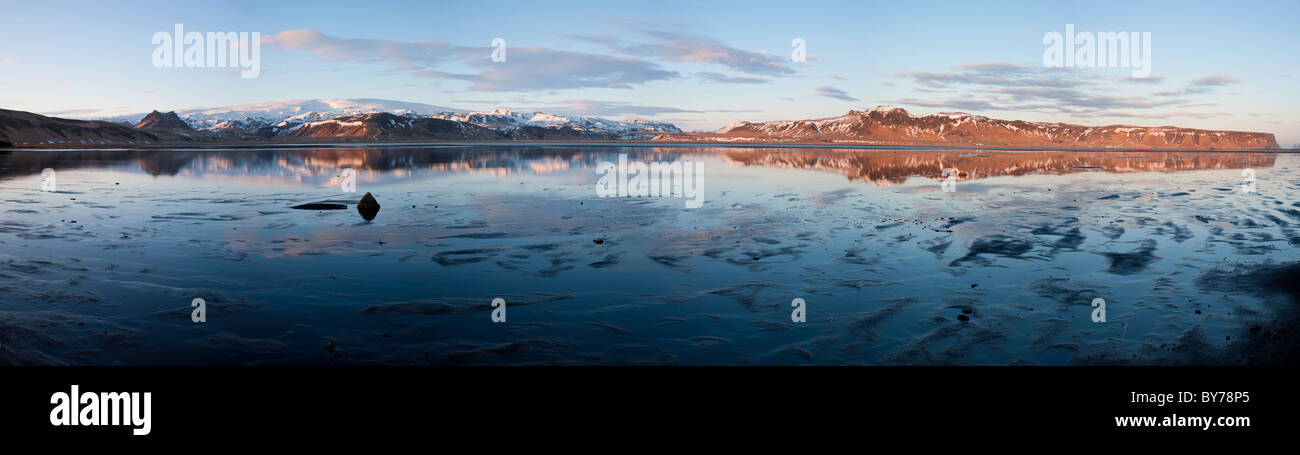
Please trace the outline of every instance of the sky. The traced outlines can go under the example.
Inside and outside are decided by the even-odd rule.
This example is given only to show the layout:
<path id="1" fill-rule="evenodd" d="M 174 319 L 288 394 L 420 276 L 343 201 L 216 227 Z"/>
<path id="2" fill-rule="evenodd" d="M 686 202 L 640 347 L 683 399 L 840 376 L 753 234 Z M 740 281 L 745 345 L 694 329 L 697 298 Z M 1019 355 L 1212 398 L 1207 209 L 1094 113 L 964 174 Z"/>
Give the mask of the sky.
<path id="1" fill-rule="evenodd" d="M 40 2 L 0 0 L 0 107 L 77 119 L 293 99 L 376 98 L 424 103 L 464 110 L 506 109 L 672 122 L 687 130 L 713 130 L 733 122 L 829 117 L 890 104 L 917 114 L 962 111 L 996 118 L 1098 125 L 1176 126 L 1275 133 L 1284 148 L 1300 143 L 1300 36 L 1295 30 L 1300 1 L 876 2 L 872 1 L 616 2 L 482 2 L 232 1 Z M 172 31 L 176 23 L 197 32 L 260 32 L 260 75 L 246 79 L 234 68 L 161 68 L 154 66 L 154 34 Z M 1044 65 L 1045 34 L 1066 32 L 1067 23 L 1077 32 L 1150 32 L 1150 77 L 1134 79 L 1132 67 L 1051 68 Z M 493 39 L 505 40 L 505 62 L 493 62 Z M 805 42 L 803 62 L 793 58 L 795 38 Z"/>

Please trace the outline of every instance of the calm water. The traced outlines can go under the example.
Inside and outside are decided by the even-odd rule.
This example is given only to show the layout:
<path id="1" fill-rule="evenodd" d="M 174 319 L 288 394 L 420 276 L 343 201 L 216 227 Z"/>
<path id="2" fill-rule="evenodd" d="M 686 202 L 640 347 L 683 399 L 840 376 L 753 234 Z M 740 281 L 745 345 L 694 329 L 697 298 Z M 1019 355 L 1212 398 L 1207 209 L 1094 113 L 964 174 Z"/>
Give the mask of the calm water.
<path id="1" fill-rule="evenodd" d="M 408 147 L 179 151 L 14 151 L 0 156 L 0 364 L 1128 364 L 1230 364 L 1294 362 L 1300 255 L 1300 156 L 1287 154 L 1135 152 L 1040 152 L 608 147 Z M 598 162 L 617 162 L 620 153 L 632 161 L 704 162 L 704 205 L 688 210 L 682 198 L 598 198 L 595 192 Z M 368 191 L 383 205 L 372 221 L 363 220 L 354 205 Z M 207 301 L 207 323 L 190 322 L 192 299 Z M 954 192 L 940 188 L 944 167 L 961 171 Z M 507 323 L 492 323 L 493 298 L 506 300 Z M 791 322 L 791 300 L 806 301 L 807 322 Z M 343 169 L 355 169 L 357 193 L 341 191 Z M 1107 301 L 1107 322 L 1092 322 L 1095 297 Z M 42 169 L 54 169 L 56 192 L 42 191 Z M 306 203 L 344 204 L 343 210 L 293 210 Z M 1256 171 L 1255 192 L 1241 190 L 1242 170 Z"/>

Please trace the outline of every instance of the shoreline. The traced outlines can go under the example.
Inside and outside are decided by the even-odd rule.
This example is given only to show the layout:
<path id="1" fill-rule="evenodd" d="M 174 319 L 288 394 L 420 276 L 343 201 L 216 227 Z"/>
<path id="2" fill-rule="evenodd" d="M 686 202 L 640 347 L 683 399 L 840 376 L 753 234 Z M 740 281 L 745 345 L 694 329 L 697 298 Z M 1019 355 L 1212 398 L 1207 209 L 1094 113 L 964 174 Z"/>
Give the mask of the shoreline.
<path id="1" fill-rule="evenodd" d="M 625 147 L 710 148 L 822 149 L 885 150 L 1018 151 L 1031 152 L 1171 152 L 1300 153 L 1300 149 L 1229 149 L 1207 148 L 1064 148 L 1017 146 L 971 145 L 927 145 L 851 143 L 845 144 L 829 144 L 822 142 L 805 142 L 783 143 L 766 142 L 754 143 L 713 142 L 576 140 L 545 140 L 511 141 L 486 140 L 480 141 L 448 140 L 324 141 L 318 142 L 243 142 L 180 143 L 125 146 L 113 144 L 65 144 L 15 145 L 8 147 L 0 147 L 0 153 L 19 151 L 98 150 L 163 150 L 176 151 L 199 150 L 279 148 L 289 149 L 300 148 L 326 148 L 441 146 L 475 147 L 480 146 L 515 147 L 541 146 Z"/>

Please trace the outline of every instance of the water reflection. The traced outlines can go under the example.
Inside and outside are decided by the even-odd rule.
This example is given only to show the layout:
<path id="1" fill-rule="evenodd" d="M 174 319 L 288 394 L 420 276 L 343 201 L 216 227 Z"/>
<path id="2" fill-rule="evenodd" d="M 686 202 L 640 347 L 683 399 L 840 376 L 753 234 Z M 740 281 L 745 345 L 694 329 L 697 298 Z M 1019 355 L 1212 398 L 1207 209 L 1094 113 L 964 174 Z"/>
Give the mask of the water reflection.
<path id="1" fill-rule="evenodd" d="M 408 178 L 415 175 L 482 174 L 502 177 L 524 173 L 537 174 L 594 170 L 598 163 L 623 153 L 638 161 L 675 161 L 685 155 L 712 155 L 728 165 L 818 170 L 840 174 L 852 180 L 868 181 L 880 185 L 894 185 L 916 176 L 938 178 L 946 168 L 957 169 L 961 180 L 1036 174 L 1063 174 L 1098 171 L 1114 173 L 1187 171 L 1213 169 L 1271 168 L 1275 163 L 1276 153 L 1158 152 L 1065 152 L 898 150 L 696 148 L 636 147 L 579 148 L 575 147 L 457 147 L 430 149 L 411 147 L 342 147 L 274 150 L 174 151 L 116 151 L 94 150 L 21 152 L 0 155 L 0 178 L 31 175 L 47 168 L 63 170 L 94 167 L 164 176 L 227 175 L 251 184 L 338 185 L 343 169 L 356 169 L 362 181 L 376 183 Z"/>
<path id="2" fill-rule="evenodd" d="M 621 147 L 556 146 L 513 147 L 432 146 L 184 151 L 24 151 L 0 155 L 0 364 L 520 364 L 524 363 L 607 364 L 1200 364 L 1285 363 L 1300 351 L 1300 338 L 1283 336 L 1300 321 L 1295 277 L 1300 268 L 1300 156 L 1293 154 L 1154 152 L 1049 152 Z M 597 165 L 622 153 L 638 161 L 698 160 L 706 164 L 705 206 L 692 210 L 669 198 L 599 198 L 593 193 Z M 935 180 L 948 167 L 965 174 L 955 192 L 944 192 Z M 189 318 L 192 298 L 208 301 L 208 324 L 194 325 Z M 1244 193 L 1239 186 L 1242 167 L 1258 170 L 1258 190 Z M 509 302 L 509 323 L 490 322 L 493 298 Z M 795 297 L 807 301 L 807 323 L 792 323 L 789 304 Z M 1107 300 L 1109 323 L 1092 323 L 1090 301 Z M 41 191 L 40 171 L 58 170 L 58 192 Z M 355 174 L 357 191 L 343 184 Z"/>

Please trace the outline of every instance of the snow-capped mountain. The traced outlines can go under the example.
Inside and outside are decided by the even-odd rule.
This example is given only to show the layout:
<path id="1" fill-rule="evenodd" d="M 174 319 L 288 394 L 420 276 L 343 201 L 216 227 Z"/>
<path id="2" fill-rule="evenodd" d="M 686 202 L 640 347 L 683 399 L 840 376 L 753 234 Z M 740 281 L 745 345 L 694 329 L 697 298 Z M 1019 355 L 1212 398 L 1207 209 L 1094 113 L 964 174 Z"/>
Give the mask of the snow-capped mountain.
<path id="1" fill-rule="evenodd" d="M 520 115 L 501 111 L 496 113 L 449 114 L 442 116 L 397 115 L 386 113 L 372 113 L 299 123 L 283 123 L 270 129 L 275 131 L 270 134 L 263 134 L 268 130 L 262 129 L 262 138 L 357 138 L 373 140 L 483 140 L 487 139 L 508 140 L 647 140 L 660 134 L 639 124 L 624 124 L 607 120 L 587 118 L 571 120 L 546 114 Z M 657 127 L 677 129 L 671 125 Z"/>
<path id="2" fill-rule="evenodd" d="M 501 139 L 500 134 L 495 130 L 461 122 L 411 115 L 396 115 L 388 113 L 368 113 L 322 120 L 312 121 L 294 125 L 277 132 L 276 137 L 293 138 L 354 138 L 374 140 L 472 140 Z"/>
<path id="3" fill-rule="evenodd" d="M 231 130 L 247 130 L 276 125 L 283 122 L 298 123 L 368 113 L 386 112 L 401 115 L 409 114 L 428 115 L 456 110 L 448 107 L 392 100 L 363 98 L 359 99 L 307 99 L 275 101 L 219 107 L 177 110 L 178 116 L 195 129 Z M 110 121 L 134 123 L 142 118 L 144 114 L 105 118 Z"/>
<path id="4" fill-rule="evenodd" d="M 406 118 L 430 118 L 465 123 L 494 130 L 507 137 L 598 137 L 612 139 L 648 139 L 659 133 L 681 133 L 680 129 L 670 123 L 637 119 L 618 121 L 595 117 L 567 117 L 540 112 L 522 113 L 501 109 L 485 112 L 471 112 L 442 106 L 382 99 L 313 99 L 277 101 L 211 108 L 181 110 L 175 111 L 180 119 L 195 129 L 213 132 L 256 136 L 270 138 L 291 132 L 305 124 L 366 114 L 387 113 Z M 136 124 L 144 114 L 113 117 L 102 119 L 119 123 Z M 550 130 L 535 130 L 543 127 Z"/>
<path id="5" fill-rule="evenodd" d="M 541 112 L 525 113 L 515 112 L 504 109 L 498 109 L 488 112 L 470 112 L 466 113 L 446 112 L 433 115 L 430 117 L 468 123 L 505 132 L 511 129 L 527 126 L 551 128 L 569 127 L 575 130 L 604 133 L 649 133 L 682 132 L 676 126 L 669 123 L 636 119 L 621 121 L 616 121 L 595 117 L 566 117 Z"/>

